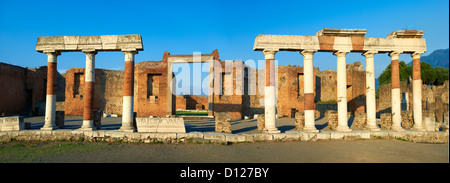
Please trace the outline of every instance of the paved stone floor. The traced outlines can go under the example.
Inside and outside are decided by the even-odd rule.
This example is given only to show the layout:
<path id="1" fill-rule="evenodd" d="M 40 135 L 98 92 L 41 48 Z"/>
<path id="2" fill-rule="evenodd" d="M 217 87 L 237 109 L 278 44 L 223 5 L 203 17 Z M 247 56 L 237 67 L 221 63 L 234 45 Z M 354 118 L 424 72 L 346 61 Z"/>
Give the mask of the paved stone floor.
<path id="1" fill-rule="evenodd" d="M 215 124 L 214 120 L 185 120 L 186 132 L 211 132 L 215 131 Z M 258 133 L 257 128 L 256 119 L 250 119 L 248 120 L 240 120 L 232 121 L 232 134 L 249 134 Z M 118 130 L 121 126 L 121 117 L 102 117 L 102 130 Z M 291 130 L 295 130 L 294 123 L 295 120 L 292 118 L 279 118 L 276 125 L 281 132 L 284 133 Z M 69 116 L 65 115 L 65 129 L 77 129 L 81 127 L 82 123 L 82 116 Z M 31 129 L 40 129 L 44 124 L 44 116 L 36 116 L 34 117 L 25 117 L 23 122 L 31 122 Z M 330 131 L 327 124 L 326 118 L 317 118 L 316 121 L 316 128 L 323 131 Z M 356 129 L 355 125 L 353 124 L 353 120 L 352 116 L 349 120 L 349 124 L 352 129 Z"/>

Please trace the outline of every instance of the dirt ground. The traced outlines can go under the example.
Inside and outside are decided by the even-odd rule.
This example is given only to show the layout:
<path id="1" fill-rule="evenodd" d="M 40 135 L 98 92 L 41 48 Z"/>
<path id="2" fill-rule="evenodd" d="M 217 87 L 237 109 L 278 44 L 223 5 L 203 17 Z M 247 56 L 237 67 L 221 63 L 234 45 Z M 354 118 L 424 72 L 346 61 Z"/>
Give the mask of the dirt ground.
<path id="1" fill-rule="evenodd" d="M 307 142 L 269 142 L 243 143 L 227 145 L 211 144 L 120 144 L 94 143 L 79 143 L 75 146 L 73 142 L 51 142 L 52 146 L 40 154 L 40 150 L 34 146 L 33 156 L 19 156 L 6 152 L 6 147 L 18 144 L 22 146 L 19 142 L 10 142 L 0 146 L 0 162 L 29 162 L 100 163 L 449 163 L 449 148 L 448 143 L 442 144 L 415 143 L 397 140 L 375 139 L 370 140 L 325 141 Z M 39 143 L 37 146 L 45 146 Z M 50 144 L 45 144 L 46 148 Z"/>
<path id="2" fill-rule="evenodd" d="M 96 143 L 78 143 L 78 145 L 69 145 L 75 142 L 56 142 L 39 155 L 40 149 L 50 145 L 22 145 L 18 142 L 13 142 L 0 145 L 0 162 L 99 162 L 158 163 L 287 163 L 381 163 L 449 163 L 449 144 L 435 144 L 407 142 L 398 140 L 374 139 L 372 140 L 362 140 L 299 142 L 269 142 L 241 143 L 228 145 L 187 143 L 183 144 L 118 144 Z M 198 131 L 203 132 L 214 131 L 214 120 L 185 120 L 186 132 Z M 239 120 L 231 122 L 233 134 L 256 133 L 256 120 Z M 102 129 L 109 130 L 118 130 L 121 125 L 121 117 L 117 118 L 102 118 Z M 294 130 L 294 118 L 279 118 L 276 125 L 283 133 L 290 130 Z M 65 127 L 69 129 L 76 129 L 82 126 L 82 116 L 65 116 Z M 25 118 L 24 122 L 31 122 L 31 129 L 40 129 L 44 123 L 44 116 Z M 22 147 L 25 152 L 29 148 L 35 148 L 30 156 L 16 156 L 16 149 L 7 148 L 14 145 Z M 323 131 L 328 131 L 326 119 L 317 119 L 316 128 Z M 349 119 L 349 126 L 355 130 L 355 125 Z"/>

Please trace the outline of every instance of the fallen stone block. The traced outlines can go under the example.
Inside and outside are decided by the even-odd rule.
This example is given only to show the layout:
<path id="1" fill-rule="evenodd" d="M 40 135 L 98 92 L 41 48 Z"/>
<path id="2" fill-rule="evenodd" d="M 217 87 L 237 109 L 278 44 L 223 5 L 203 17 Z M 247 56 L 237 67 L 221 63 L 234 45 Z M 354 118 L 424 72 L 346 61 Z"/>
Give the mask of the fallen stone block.
<path id="1" fill-rule="evenodd" d="M 226 112 L 219 112 L 216 114 L 215 123 L 215 131 L 219 133 L 231 133 L 231 114 Z"/>
<path id="2" fill-rule="evenodd" d="M 152 118 L 141 117 L 137 117 L 136 119 L 136 123 L 137 131 L 140 132 L 158 132 L 156 133 L 163 132 L 185 133 L 186 133 L 185 126 L 183 118 L 156 118 L 150 117 Z"/>
<path id="3" fill-rule="evenodd" d="M 25 129 L 23 117 L 21 116 L 14 116 L 12 117 L 1 117 L 0 120 L 0 131 L 16 131 L 23 130 Z"/>

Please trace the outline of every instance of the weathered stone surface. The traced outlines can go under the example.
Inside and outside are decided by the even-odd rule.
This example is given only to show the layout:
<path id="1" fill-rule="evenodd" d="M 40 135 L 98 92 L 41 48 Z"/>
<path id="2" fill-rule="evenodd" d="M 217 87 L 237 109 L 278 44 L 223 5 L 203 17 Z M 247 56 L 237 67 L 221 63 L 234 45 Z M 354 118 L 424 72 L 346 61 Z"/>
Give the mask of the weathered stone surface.
<path id="1" fill-rule="evenodd" d="M 435 118 L 431 117 L 424 117 L 423 120 L 423 126 L 427 132 L 428 131 L 434 132 L 436 127 L 435 124 L 436 126 L 435 122 Z"/>
<path id="2" fill-rule="evenodd" d="M 414 124 L 412 111 L 403 111 L 401 112 L 402 120 L 402 127 L 405 128 L 412 128 Z"/>
<path id="3" fill-rule="evenodd" d="M 230 113 L 222 112 L 218 112 L 220 113 L 216 113 L 215 124 L 215 131 L 219 133 L 231 133 L 231 115 Z"/>
<path id="4" fill-rule="evenodd" d="M 169 132 L 184 133 L 186 132 L 183 118 L 155 118 L 141 117 L 137 117 L 136 120 L 137 131 L 140 132 Z"/>
<path id="5" fill-rule="evenodd" d="M 338 112 L 333 110 L 330 110 L 325 113 L 325 117 L 327 118 L 328 126 L 329 126 L 331 130 L 335 130 L 337 128 L 338 124 Z"/>
<path id="6" fill-rule="evenodd" d="M 263 130 L 265 127 L 265 115 L 263 114 L 258 114 L 257 117 L 257 128 L 258 132 L 263 132 Z"/>
<path id="7" fill-rule="evenodd" d="M 388 129 L 390 129 L 392 125 L 392 120 L 391 113 L 384 113 L 380 115 L 380 122 L 381 128 Z"/>
<path id="8" fill-rule="evenodd" d="M 21 116 L 17 116 L 13 117 L 1 117 L 0 120 L 0 131 L 16 131 L 23 130 L 25 129 L 24 124 L 23 117 Z"/>
<path id="9" fill-rule="evenodd" d="M 136 34 L 134 35 L 114 35 L 92 36 L 54 36 L 38 37 L 36 45 L 36 51 L 40 52 L 49 51 L 56 51 L 60 52 L 69 51 L 77 51 L 90 50 L 94 49 L 100 51 L 121 51 L 132 50 L 143 51 L 142 39 L 140 34 Z"/>
<path id="10" fill-rule="evenodd" d="M 355 119 L 354 117 L 355 126 L 360 129 L 362 129 L 366 126 L 367 122 L 367 117 L 366 113 L 355 113 Z"/>
<path id="11" fill-rule="evenodd" d="M 305 117 L 303 112 L 296 112 L 295 115 L 295 128 L 300 131 L 301 130 L 302 130 L 305 125 Z"/>

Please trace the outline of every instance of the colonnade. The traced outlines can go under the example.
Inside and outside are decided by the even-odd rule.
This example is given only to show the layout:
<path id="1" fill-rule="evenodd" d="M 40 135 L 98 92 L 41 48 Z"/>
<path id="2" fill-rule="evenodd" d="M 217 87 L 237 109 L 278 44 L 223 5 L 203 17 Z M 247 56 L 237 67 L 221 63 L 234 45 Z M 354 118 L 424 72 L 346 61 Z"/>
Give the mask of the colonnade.
<path id="1" fill-rule="evenodd" d="M 138 51 L 134 50 L 129 51 L 122 51 L 125 56 L 124 83 L 123 92 L 123 108 L 122 125 L 119 131 L 133 132 L 133 131 L 137 130 L 133 128 L 133 111 L 134 89 L 134 58 Z M 94 118 L 94 96 L 95 74 L 95 56 L 98 52 L 95 50 L 83 50 L 86 56 L 85 79 L 84 92 L 83 99 L 84 103 L 83 112 L 83 122 L 81 128 L 78 130 L 91 131 L 96 129 L 93 124 Z M 55 122 L 56 98 L 56 87 L 57 65 L 57 57 L 61 53 L 57 51 L 51 51 L 49 52 L 45 52 L 48 57 L 47 82 L 46 108 L 45 113 L 45 123 L 41 130 L 54 130 L 58 128 Z"/>
<path id="2" fill-rule="evenodd" d="M 319 132 L 315 127 L 315 117 L 314 112 L 315 108 L 314 97 L 314 86 L 313 55 L 318 50 L 303 50 L 299 52 L 303 55 L 304 69 L 304 106 L 305 122 L 303 131 L 316 133 Z M 352 132 L 348 125 L 347 100 L 347 88 L 346 55 L 351 51 L 337 51 L 333 53 L 337 58 L 337 96 L 338 118 L 338 125 L 335 131 L 346 132 Z M 269 50 L 264 50 L 263 53 L 265 55 L 266 63 L 265 69 L 266 75 L 265 104 L 265 124 L 267 133 L 279 133 L 276 127 L 275 115 L 276 93 L 274 85 L 274 67 L 273 63 L 274 57 L 277 51 Z M 366 104 L 367 124 L 364 129 L 370 131 L 381 131 L 376 122 L 376 108 L 375 87 L 374 64 L 374 56 L 379 51 L 366 51 L 361 54 L 366 57 Z M 391 96 L 392 130 L 397 131 L 405 131 L 401 126 L 401 99 L 400 86 L 399 63 L 399 55 L 403 53 L 399 51 L 393 51 L 388 54 L 391 58 Z M 420 131 L 424 131 L 422 123 L 422 116 L 421 87 L 422 83 L 420 75 L 420 52 L 415 52 L 411 54 L 413 61 L 413 103 L 414 129 Z"/>

